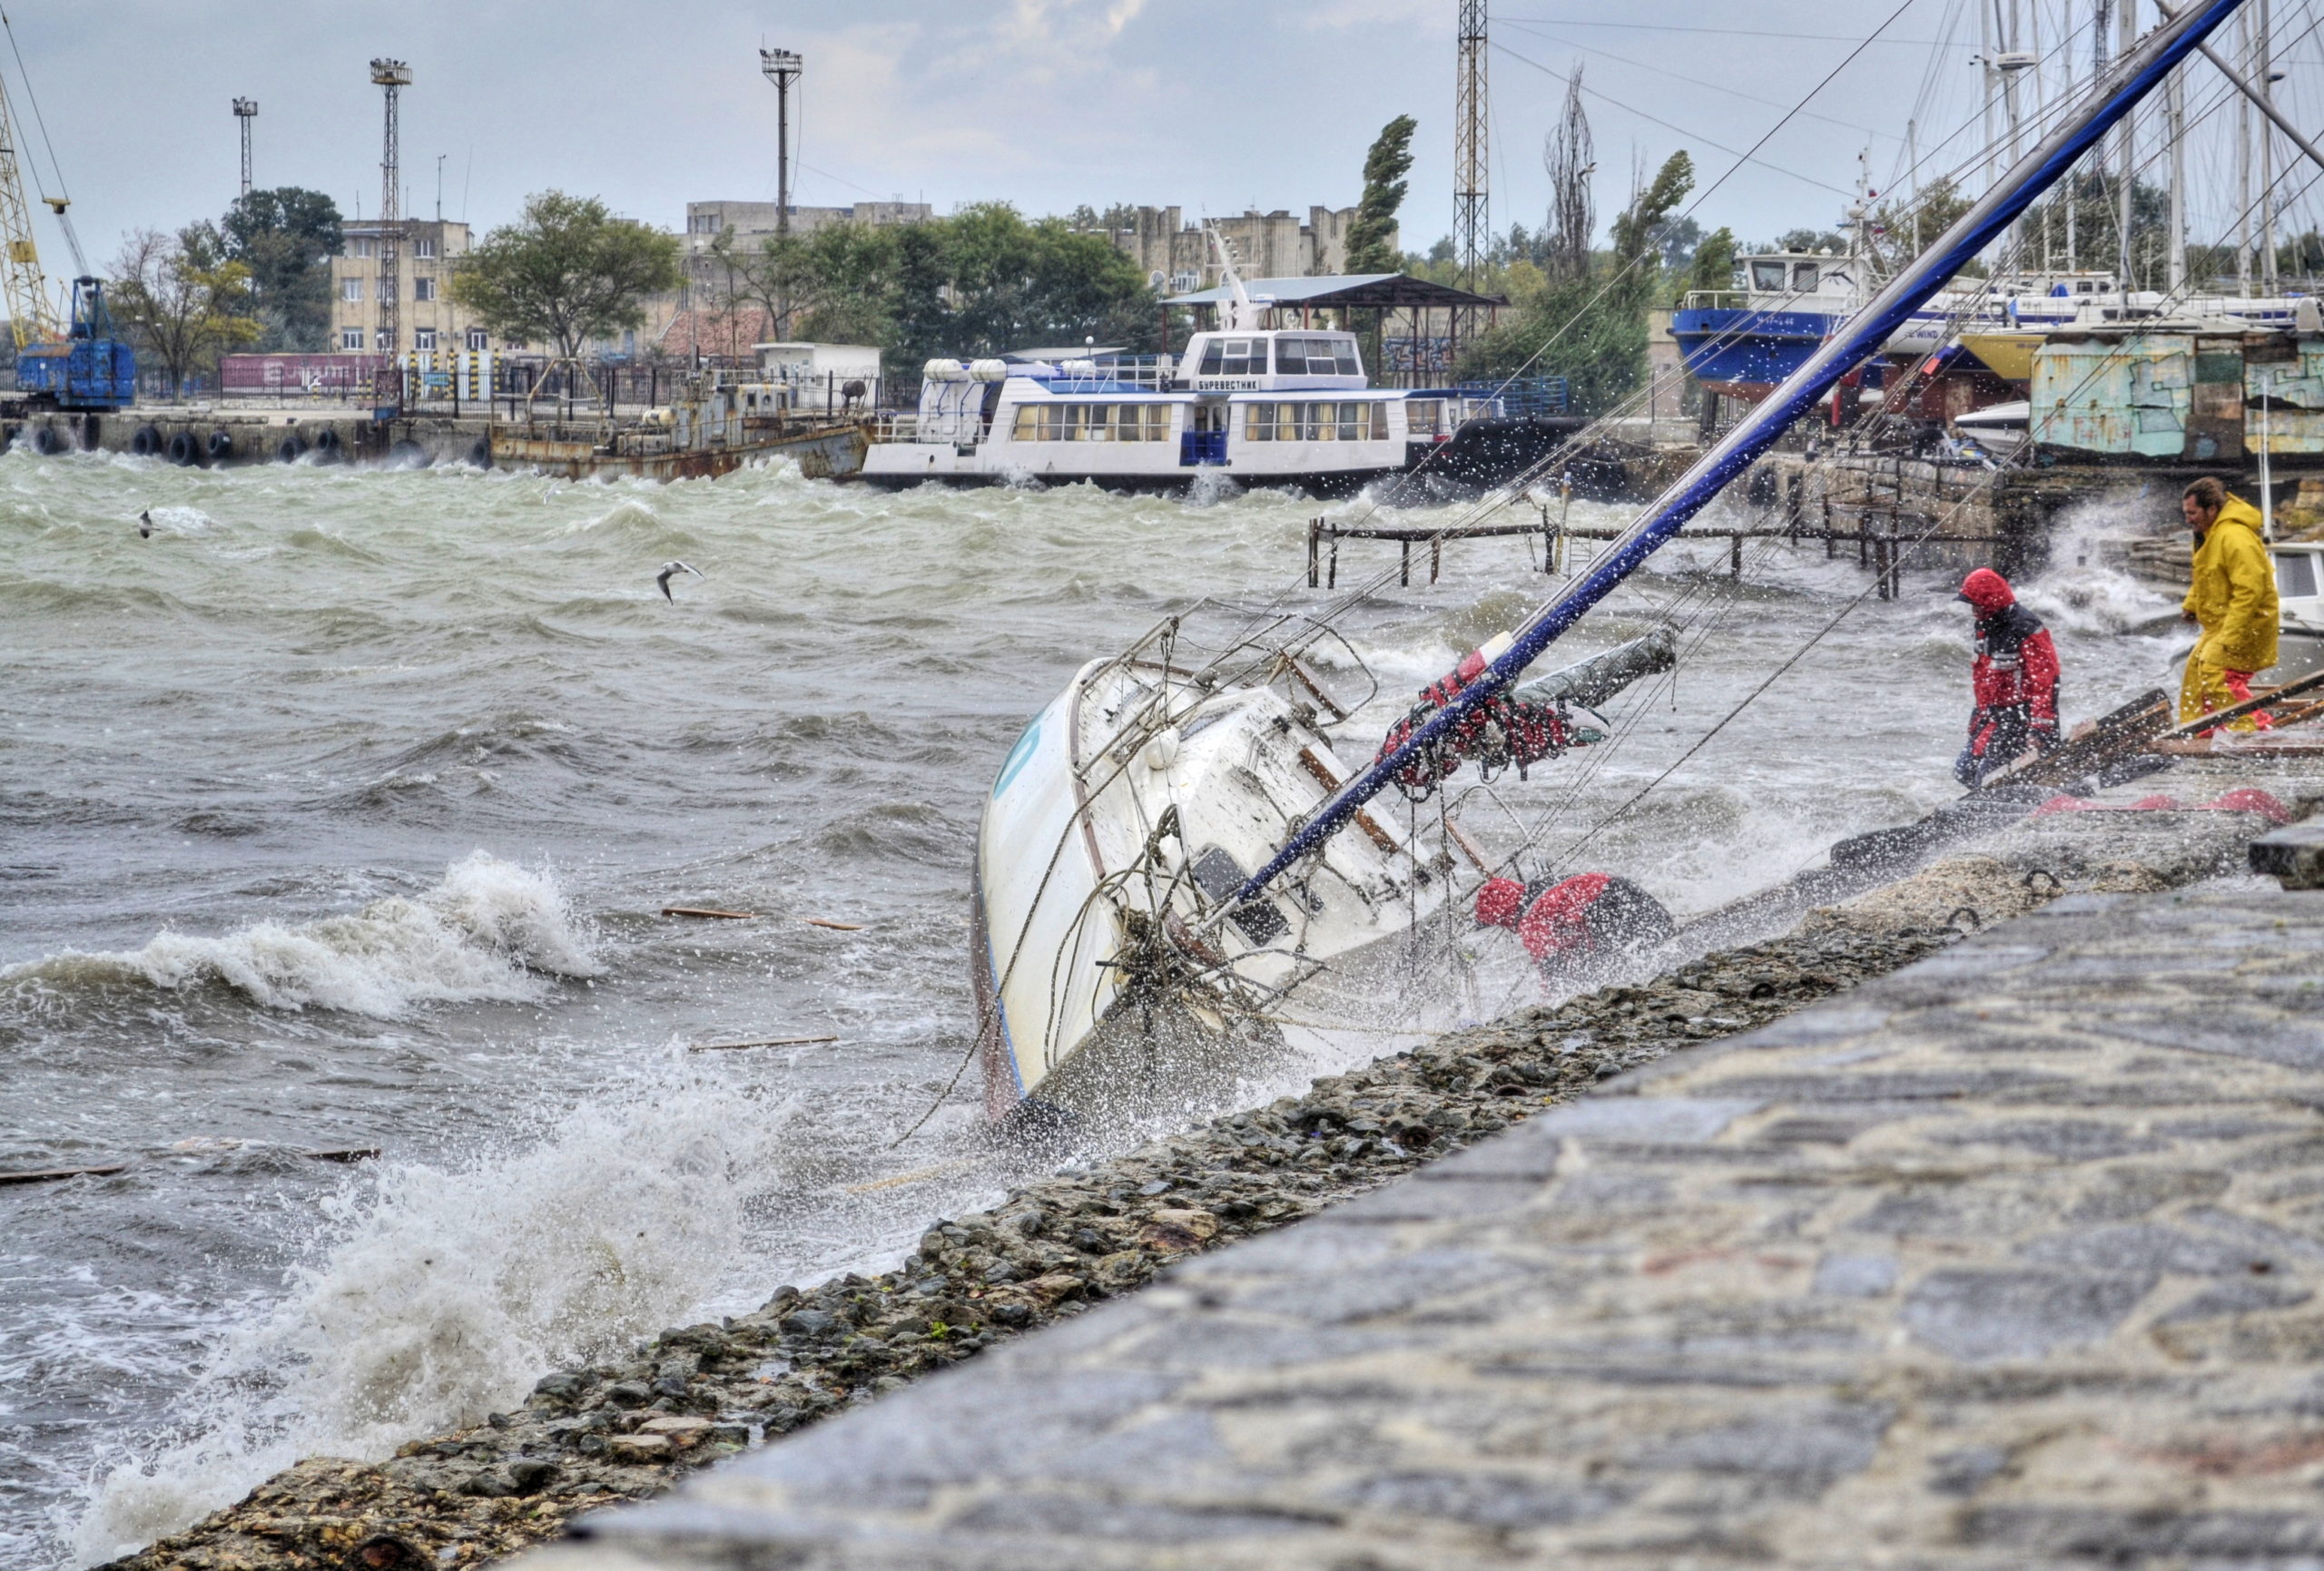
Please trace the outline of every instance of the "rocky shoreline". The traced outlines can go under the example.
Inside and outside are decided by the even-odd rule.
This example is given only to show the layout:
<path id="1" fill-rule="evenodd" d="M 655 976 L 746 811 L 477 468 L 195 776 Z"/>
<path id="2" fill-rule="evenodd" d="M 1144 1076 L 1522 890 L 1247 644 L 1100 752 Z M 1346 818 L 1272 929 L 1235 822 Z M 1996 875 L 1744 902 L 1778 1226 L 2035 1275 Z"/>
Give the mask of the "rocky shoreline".
<path id="1" fill-rule="evenodd" d="M 1020 1186 L 990 1211 L 931 1226 L 913 1258 L 874 1279 L 851 1274 L 804 1291 L 786 1286 L 752 1314 L 665 1331 L 625 1361 L 549 1374 L 518 1409 L 468 1429 L 409 1442 L 385 1462 L 313 1458 L 280 1473 L 234 1504 L 103 1570 L 397 1571 L 484 1564 L 558 1534 L 573 1515 L 660 1493 L 690 1471 L 972 1356 L 980 1349 L 1136 1289 L 1177 1259 L 1309 1216 L 1678 1049 L 1748 1031 L 1958 940 L 1961 928 L 1901 923 L 1927 903 L 1890 898 L 1876 914 L 1830 913 L 1783 938 L 1707 955 L 1643 985 L 1613 987 L 1512 1015 L 1315 1084 L 1307 1095 L 1226 1116 L 1119 1155 Z"/>

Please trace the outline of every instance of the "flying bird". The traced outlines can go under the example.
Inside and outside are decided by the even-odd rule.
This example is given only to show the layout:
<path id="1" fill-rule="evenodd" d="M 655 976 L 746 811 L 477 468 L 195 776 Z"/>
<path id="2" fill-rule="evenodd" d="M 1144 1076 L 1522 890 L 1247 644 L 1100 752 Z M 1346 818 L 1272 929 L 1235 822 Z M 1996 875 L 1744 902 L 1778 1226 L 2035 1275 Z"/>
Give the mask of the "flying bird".
<path id="1" fill-rule="evenodd" d="M 140 537 L 150 538 L 154 531 L 149 510 L 143 510 L 140 515 Z"/>
<path id="2" fill-rule="evenodd" d="M 700 571 L 681 561 L 674 560 L 665 564 L 656 575 L 656 582 L 666 600 L 674 601 L 669 581 L 674 574 L 682 572 L 692 574 L 697 576 L 704 576 Z"/>

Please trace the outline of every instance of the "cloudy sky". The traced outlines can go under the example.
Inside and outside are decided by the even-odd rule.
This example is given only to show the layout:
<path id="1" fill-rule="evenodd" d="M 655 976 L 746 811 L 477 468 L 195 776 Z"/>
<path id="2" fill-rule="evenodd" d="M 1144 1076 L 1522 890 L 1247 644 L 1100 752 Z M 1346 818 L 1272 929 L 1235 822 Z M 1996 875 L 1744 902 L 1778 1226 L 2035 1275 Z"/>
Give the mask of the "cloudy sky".
<path id="1" fill-rule="evenodd" d="M 805 55 L 797 201 L 820 204 L 901 196 L 939 205 L 1000 198 L 1032 213 L 1127 201 L 1213 213 L 1354 202 L 1367 142 L 1397 113 L 1420 121 L 1404 241 L 1421 248 L 1450 228 L 1455 0 L 661 0 L 656 4 L 410 0 L 374 5 L 208 0 L 18 0 L 7 12 L 88 251 L 102 262 L 136 226 L 170 227 L 219 212 L 237 191 L 237 144 L 231 99 L 258 99 L 256 181 L 323 189 L 349 213 L 378 211 L 380 111 L 366 63 L 382 54 L 409 61 L 417 78 L 402 100 L 407 212 L 444 214 L 486 226 L 511 218 L 529 191 L 595 192 L 628 215 L 678 228 L 687 200 L 773 197 L 775 95 L 756 70 L 762 43 Z M 1863 155 L 1876 189 L 1902 176 L 1908 132 L 1930 168 L 1961 161 L 1977 118 L 1976 24 L 1967 0 L 1767 0 L 1715 8 L 1695 0 L 1492 0 L 1492 218 L 1539 224 L 1547 193 L 1540 153 L 1571 71 L 1581 64 L 1596 141 L 1600 219 L 1627 196 L 1634 167 L 1689 148 L 1704 177 L 1698 219 L 1755 238 L 1837 221 Z M 2088 0 L 2013 0 L 2028 18 L 2024 46 L 2086 66 Z M 2275 0 L 2280 31 L 2291 36 L 2290 101 L 2324 107 L 2314 0 Z M 2226 221 L 2230 110 L 2211 109 L 2193 171 L 2197 226 Z M 1730 168 L 1827 74 L 1841 74 L 1770 137 L 1755 162 Z M 2190 91 L 2198 116 L 2217 100 L 2208 82 Z"/>

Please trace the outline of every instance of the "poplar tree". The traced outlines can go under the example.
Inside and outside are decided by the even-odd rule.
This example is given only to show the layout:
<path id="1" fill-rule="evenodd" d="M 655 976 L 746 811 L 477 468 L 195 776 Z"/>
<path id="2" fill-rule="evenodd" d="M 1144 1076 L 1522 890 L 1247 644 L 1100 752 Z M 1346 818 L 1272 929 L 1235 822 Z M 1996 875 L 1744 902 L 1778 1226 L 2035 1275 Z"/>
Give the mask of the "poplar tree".
<path id="1" fill-rule="evenodd" d="M 1398 211 L 1409 188 L 1405 176 L 1413 162 L 1409 145 L 1417 123 L 1410 115 L 1400 115 L 1384 126 L 1365 157 L 1363 192 L 1355 215 L 1347 231 L 1344 266 L 1350 274 L 1389 273 L 1400 270 L 1401 260 L 1396 245 Z"/>

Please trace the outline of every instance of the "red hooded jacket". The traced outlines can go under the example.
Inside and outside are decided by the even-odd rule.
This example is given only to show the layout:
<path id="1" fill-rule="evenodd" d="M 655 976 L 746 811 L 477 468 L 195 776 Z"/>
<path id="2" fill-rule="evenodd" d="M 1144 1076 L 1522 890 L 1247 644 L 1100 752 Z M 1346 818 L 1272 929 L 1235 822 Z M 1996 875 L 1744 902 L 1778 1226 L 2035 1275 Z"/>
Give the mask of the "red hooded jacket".
<path id="1" fill-rule="evenodd" d="M 2038 618 L 2017 604 L 2014 590 L 1999 574 L 1984 567 L 1969 574 L 1958 596 L 1975 610 L 1975 655 L 1973 666 L 1974 711 L 1969 731 L 1979 753 L 2001 712 L 2018 711 L 2031 731 L 2055 736 L 2058 725 L 2058 689 L 2061 669 L 2053 641 Z"/>

